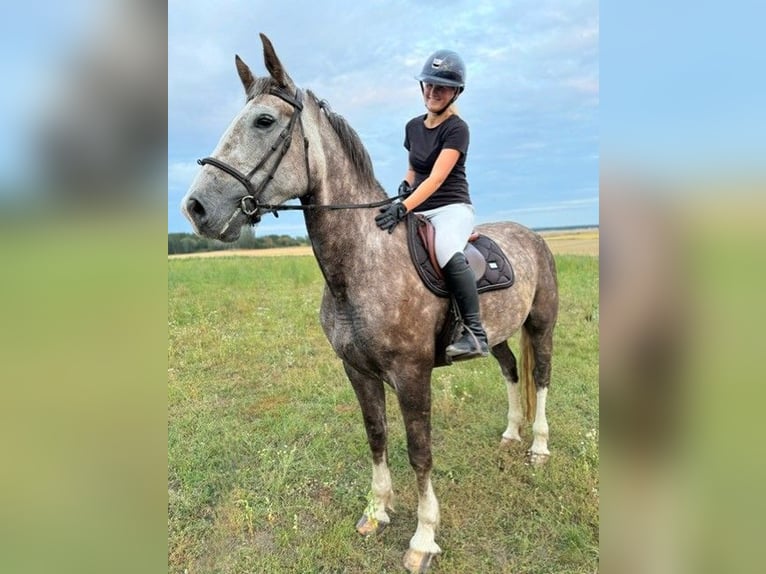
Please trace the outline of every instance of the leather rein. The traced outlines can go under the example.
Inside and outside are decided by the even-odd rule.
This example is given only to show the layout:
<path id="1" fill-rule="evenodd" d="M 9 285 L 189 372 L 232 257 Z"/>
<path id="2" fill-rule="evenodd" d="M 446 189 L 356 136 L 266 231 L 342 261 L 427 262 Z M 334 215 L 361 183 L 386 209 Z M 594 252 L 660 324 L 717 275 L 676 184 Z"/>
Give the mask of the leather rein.
<path id="1" fill-rule="evenodd" d="M 309 194 L 312 189 L 308 150 L 309 142 L 305 135 L 301 114 L 304 106 L 300 90 L 296 90 L 294 97 L 277 88 L 272 88 L 269 93 L 292 105 L 294 109 L 287 126 L 283 129 L 267 154 L 246 175 L 227 163 L 212 157 L 207 157 L 196 160 L 200 166 L 211 165 L 230 175 L 243 185 L 248 193 L 240 198 L 239 205 L 219 234 L 223 235 L 230 225 L 240 212 L 247 216 L 250 223 L 257 223 L 260 219 L 260 213 L 271 212 L 278 218 L 278 211 L 293 210 L 333 210 L 371 208 L 387 205 L 407 195 L 403 194 L 375 202 L 360 204 L 330 204 L 326 205 L 314 204 L 288 205 L 260 203 L 258 199 L 272 180 L 279 166 L 290 148 L 293 130 L 296 123 L 300 123 L 304 144 L 304 153 Z M 278 155 L 268 174 L 257 188 L 253 185 L 252 178 L 274 154 Z"/>

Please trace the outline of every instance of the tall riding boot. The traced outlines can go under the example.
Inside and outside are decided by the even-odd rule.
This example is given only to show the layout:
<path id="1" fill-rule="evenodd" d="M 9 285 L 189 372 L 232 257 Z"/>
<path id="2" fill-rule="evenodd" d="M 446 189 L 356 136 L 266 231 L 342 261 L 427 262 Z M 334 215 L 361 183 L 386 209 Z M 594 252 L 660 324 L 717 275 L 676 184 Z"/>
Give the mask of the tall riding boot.
<path id="1" fill-rule="evenodd" d="M 456 361 L 488 356 L 487 336 L 481 323 L 479 300 L 474 273 L 470 268 L 464 254 L 458 253 L 453 256 L 443 269 L 446 282 L 449 289 L 455 298 L 465 327 L 460 338 L 447 347 L 446 355 Z"/>

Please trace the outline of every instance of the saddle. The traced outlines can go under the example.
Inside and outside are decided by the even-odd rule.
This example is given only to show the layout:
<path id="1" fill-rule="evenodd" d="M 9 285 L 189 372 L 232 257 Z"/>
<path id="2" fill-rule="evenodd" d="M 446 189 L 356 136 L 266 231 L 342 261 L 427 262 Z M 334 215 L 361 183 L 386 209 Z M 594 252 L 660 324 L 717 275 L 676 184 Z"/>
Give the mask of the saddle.
<path id="1" fill-rule="evenodd" d="M 475 232 L 470 238 L 464 252 L 467 260 L 477 280 L 478 293 L 507 288 L 513 285 L 514 273 L 511 264 L 499 246 L 489 237 Z M 409 251 L 414 264 L 425 285 L 436 295 L 442 297 L 451 297 L 436 258 L 434 243 L 435 231 L 432 225 L 426 218 L 416 214 L 410 214 L 407 218 Z"/>
<path id="2" fill-rule="evenodd" d="M 431 223 L 425 218 L 416 214 L 410 214 L 406 217 L 408 245 L 413 263 L 424 284 L 437 296 L 451 298 L 448 316 L 441 330 L 436 335 L 435 366 L 443 366 L 452 364 L 452 359 L 446 355 L 446 347 L 460 335 L 463 327 L 459 311 L 456 302 L 449 292 L 435 254 L 435 231 Z M 514 280 L 514 273 L 511 264 L 499 246 L 489 237 L 475 232 L 470 238 L 464 252 L 467 260 L 477 279 L 477 289 L 479 293 L 512 287 Z"/>

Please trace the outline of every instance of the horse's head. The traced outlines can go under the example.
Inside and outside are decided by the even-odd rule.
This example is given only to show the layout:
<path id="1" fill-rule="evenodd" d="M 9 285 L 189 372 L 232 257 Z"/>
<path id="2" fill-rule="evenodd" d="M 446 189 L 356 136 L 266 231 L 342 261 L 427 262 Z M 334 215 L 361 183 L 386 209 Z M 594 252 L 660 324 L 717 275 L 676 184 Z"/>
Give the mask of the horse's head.
<path id="1" fill-rule="evenodd" d="M 264 50 L 264 61 L 270 76 L 257 78 L 239 57 L 235 57 L 236 67 L 247 96 L 245 105 L 222 136 L 212 156 L 198 161 L 203 166 L 181 203 L 181 209 L 199 235 L 232 242 L 238 238 L 243 225 L 258 222 L 267 205 L 276 205 L 309 192 L 311 182 L 306 135 L 301 117 L 303 106 L 302 95 L 284 69 L 267 37 L 261 34 Z"/>

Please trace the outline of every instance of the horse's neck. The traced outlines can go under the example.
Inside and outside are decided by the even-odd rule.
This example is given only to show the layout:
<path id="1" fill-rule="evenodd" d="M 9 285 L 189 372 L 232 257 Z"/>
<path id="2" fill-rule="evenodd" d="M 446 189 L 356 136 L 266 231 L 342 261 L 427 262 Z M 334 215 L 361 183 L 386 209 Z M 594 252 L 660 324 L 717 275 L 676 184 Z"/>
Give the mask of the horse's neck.
<path id="1" fill-rule="evenodd" d="M 323 205 L 329 205 L 348 204 L 359 205 L 386 199 L 386 192 L 372 174 L 365 176 L 362 172 L 347 155 L 335 134 L 331 131 L 329 135 L 325 135 L 323 139 L 321 162 L 324 168 L 323 173 L 315 188 L 311 202 Z"/>
<path id="2" fill-rule="evenodd" d="M 306 227 L 318 262 L 332 291 L 343 292 L 348 284 L 356 277 L 370 274 L 370 261 L 379 257 L 385 238 L 390 243 L 396 243 L 391 236 L 377 228 L 374 219 L 378 212 L 378 208 L 364 208 L 331 210 L 319 208 L 305 211 Z M 330 159 L 327 164 L 326 174 L 316 186 L 314 192 L 306 202 L 324 206 L 344 204 L 361 205 L 385 199 L 386 194 L 377 182 L 370 182 L 357 175 L 351 161 L 342 154 L 327 154 Z"/>
<path id="3" fill-rule="evenodd" d="M 366 257 L 367 253 L 374 249 L 375 242 L 366 241 L 373 233 L 381 231 L 375 226 L 374 217 L 379 213 L 376 208 L 328 209 L 319 208 L 305 211 L 306 227 L 320 265 L 327 264 L 337 269 L 344 268 L 351 258 Z M 329 181 L 327 185 L 316 190 L 311 202 L 323 206 L 347 204 L 352 205 L 360 205 L 380 200 L 386 196 L 378 190 L 366 190 L 354 187 L 358 182 Z"/>

